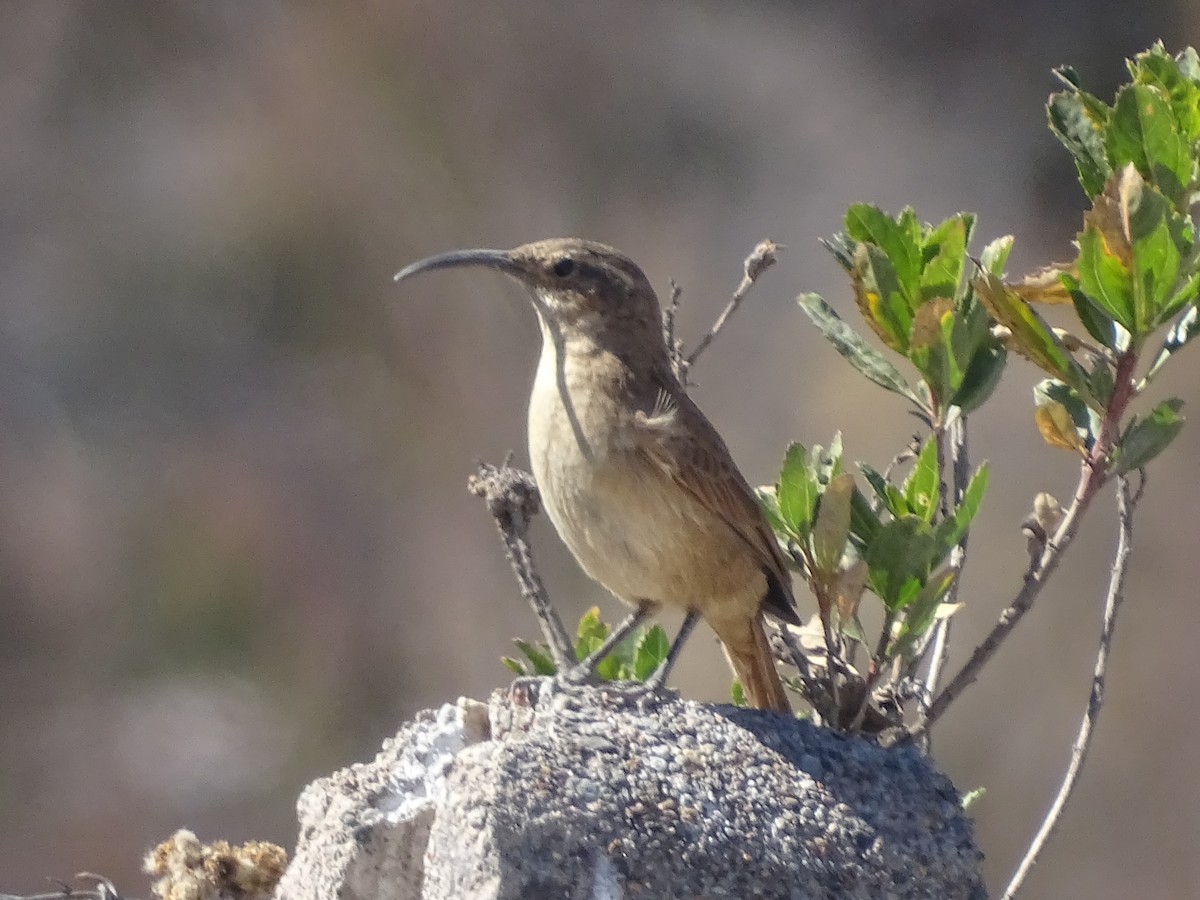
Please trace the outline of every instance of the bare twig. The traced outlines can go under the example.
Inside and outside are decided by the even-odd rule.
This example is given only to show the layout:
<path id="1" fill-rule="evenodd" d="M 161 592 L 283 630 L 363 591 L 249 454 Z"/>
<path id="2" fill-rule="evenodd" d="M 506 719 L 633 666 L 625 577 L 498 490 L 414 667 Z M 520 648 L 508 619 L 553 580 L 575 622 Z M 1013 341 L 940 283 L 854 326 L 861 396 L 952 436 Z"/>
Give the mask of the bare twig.
<path id="1" fill-rule="evenodd" d="M 1133 513 L 1144 487 L 1144 478 L 1135 495 L 1131 495 L 1127 477 L 1117 477 L 1118 542 L 1107 591 L 1100 638 L 1087 705 L 1075 740 L 1072 746 L 1070 762 L 1058 792 L 1040 827 L 1002 895 L 1002 900 L 1011 900 L 1016 896 L 1056 827 L 1078 781 L 1088 753 L 1094 728 L 1105 699 L 1106 672 L 1117 615 L 1124 597 L 1124 584 L 1132 548 Z"/>
<path id="2" fill-rule="evenodd" d="M 681 342 L 676 333 L 676 322 L 682 291 L 681 287 L 672 278 L 669 282 L 670 294 L 662 315 L 663 334 L 664 342 L 667 348 L 672 370 L 681 383 L 685 381 L 687 364 L 685 360 Z"/>
<path id="3" fill-rule="evenodd" d="M 507 461 L 499 468 L 482 463 L 468 481 L 468 488 L 473 495 L 483 498 L 499 529 L 506 552 L 524 596 L 538 621 L 560 672 L 575 664 L 573 645 L 559 616 L 550 603 L 546 590 L 534 563 L 528 537 L 529 520 L 540 510 L 540 495 L 531 475 L 508 465 Z"/>
<path id="4" fill-rule="evenodd" d="M 732 296 L 708 332 L 685 358 L 683 364 L 684 374 L 691 367 L 725 326 L 730 318 L 737 309 L 753 284 L 768 268 L 776 262 L 779 245 L 767 238 L 759 242 L 744 262 L 744 276 Z"/>
<path id="5" fill-rule="evenodd" d="M 893 457 L 882 473 L 884 480 L 888 481 L 895 468 L 917 457 L 921 447 L 921 440 L 919 434 L 915 433 L 910 436 L 910 440 L 907 446 Z"/>

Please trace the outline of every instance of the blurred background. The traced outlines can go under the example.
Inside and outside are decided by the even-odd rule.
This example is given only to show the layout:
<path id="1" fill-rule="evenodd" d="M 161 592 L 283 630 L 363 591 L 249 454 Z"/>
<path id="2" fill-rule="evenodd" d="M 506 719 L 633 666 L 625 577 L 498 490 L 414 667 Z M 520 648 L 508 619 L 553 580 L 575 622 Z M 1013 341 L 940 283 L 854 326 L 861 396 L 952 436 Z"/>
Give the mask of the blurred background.
<path id="1" fill-rule="evenodd" d="M 738 282 L 742 257 L 766 235 L 789 247 L 695 371 L 695 393 L 753 484 L 772 481 L 788 440 L 825 443 L 840 428 L 850 457 L 885 466 L 915 427 L 899 400 L 855 376 L 795 308 L 794 295 L 813 289 L 852 315 L 848 284 L 819 244 L 854 200 L 915 209 L 927 221 L 967 208 L 981 214 L 975 248 L 1001 233 L 1018 236 L 1009 271 L 1017 275 L 1066 254 L 1085 204 L 1067 157 L 1043 126 L 1051 66 L 1071 62 L 1105 99 L 1124 76 L 1123 59 L 1162 37 L 1172 51 L 1200 41 L 1200 10 L 1188 0 L 838 3 L 631 0 L 321 4 L 9 1 L 0 11 L 0 891 L 32 892 L 83 868 L 107 874 L 132 896 L 147 894 L 139 855 L 179 825 L 210 839 L 295 841 L 294 801 L 306 781 L 371 754 L 414 711 L 505 685 L 510 638 L 536 634 L 484 509 L 464 488 L 477 460 L 524 459 L 524 409 L 539 340 L 531 312 L 515 287 L 483 272 L 449 273 L 394 288 L 392 272 L 429 252 L 576 234 L 611 242 L 637 258 L 663 294 L 671 277 L 684 288 L 681 332 L 694 343 Z M 1151 472 L 1100 730 L 1078 795 L 1029 886 L 1029 897 L 1200 896 L 1200 798 L 1194 786 L 1200 727 L 1189 713 L 1200 609 L 1186 561 L 1196 556 L 1200 429 L 1193 423 Z M 988 788 L 975 810 L 993 891 L 1002 885 L 1057 787 L 1086 697 L 1115 525 L 1107 495 L 1039 606 L 935 734 L 935 758 L 961 789 Z M 992 487 L 974 531 L 953 658 L 962 661 L 1018 586 L 1026 549 L 1018 528 L 1037 490 L 1070 495 L 1076 463 L 1035 435 L 1030 390 L 1040 374 L 1014 359 L 995 400 L 971 420 L 974 456 L 992 459 Z M 534 534 L 543 574 L 567 619 L 596 603 L 611 620 L 622 611 L 579 572 L 544 520 Z M 676 681 L 693 698 L 724 699 L 729 679 L 710 633 L 691 642 Z M 1196 408 L 1200 352 L 1186 353 L 1158 383 Z"/>

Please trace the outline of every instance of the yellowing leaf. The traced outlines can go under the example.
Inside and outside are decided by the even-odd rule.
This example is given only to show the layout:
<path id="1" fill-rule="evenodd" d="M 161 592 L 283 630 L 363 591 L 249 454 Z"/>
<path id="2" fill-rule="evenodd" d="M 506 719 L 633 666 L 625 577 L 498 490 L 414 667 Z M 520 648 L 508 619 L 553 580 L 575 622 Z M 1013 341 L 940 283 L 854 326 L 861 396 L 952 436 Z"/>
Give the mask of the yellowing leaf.
<path id="1" fill-rule="evenodd" d="M 1065 380 L 1074 380 L 1068 376 L 1073 362 L 1040 315 L 1011 288 L 991 273 L 983 273 L 973 281 L 977 294 L 996 322 L 1009 332 L 1000 336 L 1006 347 L 1020 354 L 1049 373 Z"/>
<path id="2" fill-rule="evenodd" d="M 847 622 L 855 617 L 865 588 L 868 571 L 866 562 L 860 559 L 850 566 L 840 571 L 834 585 L 835 603 L 841 622 Z"/>
<path id="3" fill-rule="evenodd" d="M 1061 275 L 1066 272 L 1074 275 L 1074 265 L 1065 263 L 1052 263 L 1027 275 L 1018 282 L 1009 285 L 1024 301 L 1031 303 L 1059 304 L 1072 303 L 1072 297 L 1062 282 Z"/>
<path id="4" fill-rule="evenodd" d="M 923 304 L 916 311 L 911 328 L 910 346 L 926 348 L 942 342 L 942 320 L 953 314 L 953 300 L 941 296 Z"/>
<path id="5" fill-rule="evenodd" d="M 868 289 L 859 273 L 852 273 L 852 284 L 855 300 L 861 314 L 879 338 L 892 349 L 902 353 L 906 350 L 903 341 L 885 325 L 884 312 L 882 305 L 882 299 L 878 291 Z"/>
<path id="6" fill-rule="evenodd" d="M 1072 417 L 1065 406 L 1057 401 L 1049 400 L 1035 408 L 1035 421 L 1039 431 L 1047 443 L 1051 446 L 1083 452 L 1084 445 L 1076 430 Z"/>
<path id="7" fill-rule="evenodd" d="M 1116 256 L 1127 269 L 1132 263 L 1133 257 L 1129 218 L 1131 202 L 1135 202 L 1140 192 L 1143 181 L 1133 164 L 1128 164 L 1114 176 L 1108 179 L 1103 193 L 1093 199 L 1093 208 L 1084 214 L 1084 225 L 1095 227 L 1100 234 L 1109 253 Z"/>
<path id="8" fill-rule="evenodd" d="M 832 574 L 836 571 L 850 533 L 851 499 L 855 488 L 853 476 L 848 473 L 842 473 L 831 479 L 821 496 L 820 503 L 812 536 L 815 564 L 820 571 Z"/>

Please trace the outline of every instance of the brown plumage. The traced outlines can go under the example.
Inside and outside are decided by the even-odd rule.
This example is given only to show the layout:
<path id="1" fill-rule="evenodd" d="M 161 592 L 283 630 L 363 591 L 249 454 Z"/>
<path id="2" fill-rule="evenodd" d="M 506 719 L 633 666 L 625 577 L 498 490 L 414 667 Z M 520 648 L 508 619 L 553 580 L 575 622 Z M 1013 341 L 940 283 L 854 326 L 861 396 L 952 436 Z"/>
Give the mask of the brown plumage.
<path id="1" fill-rule="evenodd" d="M 479 264 L 502 270 L 530 289 L 544 340 L 529 406 L 529 446 L 532 466 L 547 512 L 561 537 L 587 573 L 639 612 L 624 623 L 629 627 L 662 604 L 699 616 L 714 629 L 752 705 L 787 712 L 791 709 L 763 630 L 763 612 L 798 625 L 788 572 L 774 536 L 721 437 L 674 377 L 662 335 L 659 302 L 645 275 L 630 259 L 603 244 L 569 238 L 536 242 L 508 251 L 478 250 L 454 252 L 415 263 L 396 275 L 398 279 L 426 270 Z"/>

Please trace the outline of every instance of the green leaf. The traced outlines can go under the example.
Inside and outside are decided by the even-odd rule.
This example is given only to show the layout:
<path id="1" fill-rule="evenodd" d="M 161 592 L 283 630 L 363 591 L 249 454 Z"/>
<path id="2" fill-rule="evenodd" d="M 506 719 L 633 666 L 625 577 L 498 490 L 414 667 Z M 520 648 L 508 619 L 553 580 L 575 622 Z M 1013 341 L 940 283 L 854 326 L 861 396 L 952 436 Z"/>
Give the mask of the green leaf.
<path id="1" fill-rule="evenodd" d="M 604 681 L 613 681 L 622 680 L 622 676 L 624 675 L 622 661 L 616 652 L 607 655 L 598 663 L 594 670 L 597 677 Z"/>
<path id="2" fill-rule="evenodd" d="M 1075 92 L 1081 89 L 1082 82 L 1077 70 L 1073 66 L 1067 65 L 1063 65 L 1052 69 L 1052 75 L 1058 79 L 1065 86 L 1069 88 L 1071 92 Z"/>
<path id="3" fill-rule="evenodd" d="M 882 474 L 868 464 L 859 462 L 860 469 L 881 503 L 896 518 L 912 514 L 903 495 L 896 487 L 886 480 Z"/>
<path id="4" fill-rule="evenodd" d="M 960 801 L 960 808 L 965 812 L 969 810 L 981 799 L 986 795 L 987 791 L 986 787 L 978 787 L 963 794 Z"/>
<path id="5" fill-rule="evenodd" d="M 1180 251 L 1176 245 L 1164 216 L 1156 221 L 1151 230 L 1143 235 L 1134 234 L 1134 272 L 1135 300 L 1138 313 L 1139 330 L 1143 332 L 1152 330 L 1174 311 L 1170 307 L 1180 266 Z"/>
<path id="6" fill-rule="evenodd" d="M 552 676 L 557 673 L 557 667 L 549 653 L 548 648 L 540 647 L 522 639 L 514 639 L 514 644 L 525 654 L 533 668 L 534 673 L 538 675 Z"/>
<path id="7" fill-rule="evenodd" d="M 1191 47 L 1173 59 L 1159 42 L 1149 50 L 1137 55 L 1128 68 L 1135 82 L 1158 88 L 1169 101 L 1176 127 L 1188 140 L 1194 142 L 1200 139 L 1200 87 L 1194 75 L 1186 74 L 1197 61 L 1196 51 Z"/>
<path id="8" fill-rule="evenodd" d="M 1160 90 L 1147 84 L 1133 84 L 1122 87 L 1118 92 L 1107 132 L 1106 149 L 1111 166 L 1115 169 L 1132 162 L 1145 179 L 1153 184 L 1174 204 L 1183 198 L 1185 188 L 1192 180 L 1193 161 L 1187 139 L 1178 129 L 1170 103 Z"/>
<path id="9" fill-rule="evenodd" d="M 955 568 L 948 568 L 930 576 L 913 601 L 906 609 L 892 654 L 898 654 L 906 659 L 911 659 L 921 639 L 935 621 L 942 599 L 953 583 L 959 571 Z"/>
<path id="10" fill-rule="evenodd" d="M 499 659 L 503 665 L 517 675 L 522 677 L 528 675 L 528 673 L 523 663 L 510 657 L 503 656 Z"/>
<path id="11" fill-rule="evenodd" d="M 1185 253 L 1190 261 L 1194 245 L 1190 226 L 1159 192 L 1150 187 L 1132 164 L 1127 164 L 1107 182 L 1104 192 L 1094 199 L 1092 209 L 1084 216 L 1084 230 L 1079 236 L 1079 283 L 1085 293 L 1108 315 L 1138 339 L 1172 315 L 1176 308 L 1188 299 L 1186 278 L 1180 279 Z M 1101 340 L 1114 343 L 1119 334 L 1105 335 L 1101 329 Z M 1089 332 L 1094 328 L 1081 313 Z M 1063 280 L 1070 286 L 1070 277 Z"/>
<path id="12" fill-rule="evenodd" d="M 776 495 L 780 515 L 788 532 L 797 537 L 806 538 L 811 528 L 812 518 L 820 489 L 816 474 L 810 465 L 807 452 L 802 444 L 792 443 L 787 449 L 776 489 Z"/>
<path id="13" fill-rule="evenodd" d="M 919 298 L 922 303 L 941 297 L 953 299 L 958 296 L 958 290 L 966 257 L 966 247 L 974 222 L 974 217 L 967 213 L 960 213 L 945 220 L 927 234 L 923 239 L 922 256 L 927 259 L 921 272 L 919 284 Z"/>
<path id="14" fill-rule="evenodd" d="M 1132 333 L 1137 331 L 1137 317 L 1134 305 L 1132 274 L 1120 254 L 1114 252 L 1110 243 L 1097 225 L 1085 219 L 1085 227 L 1078 237 L 1080 251 L 1078 264 L 1080 285 L 1086 293 L 1105 313 Z"/>
<path id="15" fill-rule="evenodd" d="M 924 443 L 914 463 L 913 467 L 904 481 L 901 489 L 908 507 L 911 512 L 926 523 L 931 523 L 939 501 L 940 476 L 936 438 L 931 435 Z"/>
<path id="16" fill-rule="evenodd" d="M 890 610 L 898 610 L 910 603 L 918 594 L 929 571 L 935 549 L 934 533 L 928 524 L 913 516 L 905 516 L 889 522 L 883 526 L 876 538 L 868 548 L 865 558 L 868 566 L 870 586 Z"/>
<path id="17" fill-rule="evenodd" d="M 881 522 L 878 515 L 871 506 L 865 495 L 856 487 L 853 493 L 851 501 L 851 533 L 859 546 L 865 546 L 875 539 L 881 526 Z"/>
<path id="18" fill-rule="evenodd" d="M 1194 304 L 1179 318 L 1168 332 L 1156 356 L 1139 386 L 1139 390 L 1145 387 L 1159 372 L 1171 356 L 1177 352 L 1200 333 L 1200 309 Z"/>
<path id="19" fill-rule="evenodd" d="M 1014 240 L 1013 235 L 1007 235 L 998 238 L 986 245 L 981 253 L 980 264 L 982 268 L 998 277 L 1002 276 L 1010 253 L 1013 246 Z"/>
<path id="20" fill-rule="evenodd" d="M 577 659 L 582 660 L 604 640 L 609 633 L 609 626 L 600 619 L 598 607 L 593 606 L 582 615 L 576 629 L 576 642 L 575 651 Z"/>
<path id="21" fill-rule="evenodd" d="M 1200 85 L 1200 56 L 1194 48 L 1188 47 L 1175 56 L 1175 62 L 1182 77 L 1186 78 Z"/>
<path id="22" fill-rule="evenodd" d="M 819 242 L 830 252 L 841 267 L 848 273 L 853 272 L 853 261 L 858 243 L 845 233 L 839 232 L 826 239 L 820 239 Z"/>
<path id="23" fill-rule="evenodd" d="M 905 209 L 896 221 L 876 206 L 857 202 L 848 208 L 845 218 L 846 232 L 858 242 L 876 245 L 890 262 L 901 290 L 908 299 L 912 297 L 920 274 L 921 260 L 916 221 L 911 209 Z"/>
<path id="24" fill-rule="evenodd" d="M 884 388 L 907 398 L 919 408 L 924 408 L 920 399 L 898 370 L 841 319 L 833 309 L 817 294 L 810 293 L 799 295 L 798 301 L 801 308 L 841 355 L 871 381 Z"/>
<path id="25" fill-rule="evenodd" d="M 956 545 L 961 541 L 980 506 L 989 480 L 989 468 L 985 462 L 976 469 L 965 488 L 961 499 L 950 515 L 938 525 L 936 532 L 937 551 L 934 558 L 940 560 Z"/>
<path id="26" fill-rule="evenodd" d="M 943 337 L 950 350 L 949 363 L 951 396 L 957 395 L 968 372 L 978 353 L 996 345 L 990 334 L 990 321 L 986 311 L 971 287 L 965 294 L 962 299 L 956 302 L 952 319 L 943 327 Z"/>
<path id="27" fill-rule="evenodd" d="M 731 697 L 733 704 L 740 707 L 744 707 L 748 706 L 748 701 L 745 695 L 744 689 L 739 679 L 734 678 L 731 685 Z"/>
<path id="28" fill-rule="evenodd" d="M 847 618 L 839 619 L 839 631 L 843 637 L 855 641 L 864 646 L 868 646 L 869 642 L 864 628 L 858 616 L 852 616 Z"/>
<path id="29" fill-rule="evenodd" d="M 847 473 L 842 473 L 831 480 L 821 496 L 812 536 L 814 563 L 821 572 L 831 575 L 837 571 L 851 529 L 851 504 L 855 486 L 853 476 Z"/>
<path id="30" fill-rule="evenodd" d="M 1120 474 L 1142 468 L 1151 460 L 1165 449 L 1181 430 L 1185 420 L 1178 414 L 1184 402 L 1178 398 L 1172 398 L 1158 404 L 1144 421 L 1133 420 L 1120 439 L 1114 458 L 1113 474 Z"/>
<path id="31" fill-rule="evenodd" d="M 1077 315 L 1089 334 L 1103 346 L 1114 350 L 1119 348 L 1120 340 L 1115 321 L 1091 299 L 1081 288 L 1080 282 L 1071 275 L 1065 273 L 1062 277 L 1071 297 Z M 1127 333 L 1122 329 L 1123 335 Z"/>
<path id="32" fill-rule="evenodd" d="M 600 647 L 610 632 L 610 626 L 599 618 L 599 607 L 592 607 L 584 613 L 577 626 L 576 633 L 575 652 L 577 659 L 582 660 Z M 628 657 L 627 642 L 624 642 L 600 661 L 595 670 L 597 676 L 604 680 L 617 680 L 620 675 L 622 652 Z"/>
<path id="33" fill-rule="evenodd" d="M 843 459 L 843 448 L 841 432 L 835 431 L 828 449 L 825 453 L 817 469 L 819 478 L 823 484 L 827 484 L 835 477 L 841 474 L 844 470 Z"/>
<path id="34" fill-rule="evenodd" d="M 1183 254 L 1192 252 L 1192 240 L 1183 219 L 1160 193 L 1148 187 L 1140 177 L 1131 171 L 1122 173 L 1121 206 L 1128 225 L 1133 254 L 1135 307 L 1139 329 L 1143 332 L 1151 330 L 1173 315 Z"/>
<path id="35" fill-rule="evenodd" d="M 1089 373 L 1089 382 L 1091 393 L 1097 400 L 1100 408 L 1106 408 L 1112 396 L 1115 383 L 1115 372 L 1113 366 L 1107 358 L 1097 356 L 1093 361 Z M 1089 406 L 1088 409 L 1091 434 L 1099 433 L 1099 414 Z"/>
<path id="36" fill-rule="evenodd" d="M 980 348 L 975 354 L 963 377 L 962 383 L 951 401 L 951 405 L 960 407 L 963 414 L 968 414 L 979 408 L 991 395 L 1001 379 L 1007 359 L 1007 353 L 998 342 L 990 341 L 988 345 Z"/>
<path id="37" fill-rule="evenodd" d="M 768 523 L 776 534 L 784 537 L 788 536 L 789 530 L 779 509 L 775 487 L 755 487 L 754 491 L 761 510 Z"/>
<path id="38" fill-rule="evenodd" d="M 1188 277 L 1179 279 L 1182 281 L 1173 297 L 1159 310 L 1159 314 L 1155 324 L 1160 325 L 1167 321 L 1187 305 L 1195 302 L 1200 295 L 1200 271 L 1196 271 Z M 1185 261 L 1185 266 L 1190 270 L 1192 265 Z"/>
<path id="39" fill-rule="evenodd" d="M 640 636 L 636 642 L 633 653 L 633 679 L 639 681 L 644 681 L 656 672 L 667 656 L 670 650 L 670 642 L 664 629 L 656 624 L 647 629 Z"/>
<path id="40" fill-rule="evenodd" d="M 1096 114 L 1105 105 L 1080 91 L 1065 91 L 1052 94 L 1047 105 L 1047 114 L 1051 129 L 1074 158 L 1081 186 L 1089 197 L 1100 193 L 1111 170 L 1105 149 L 1103 135 L 1108 116 L 1101 117 Z"/>

